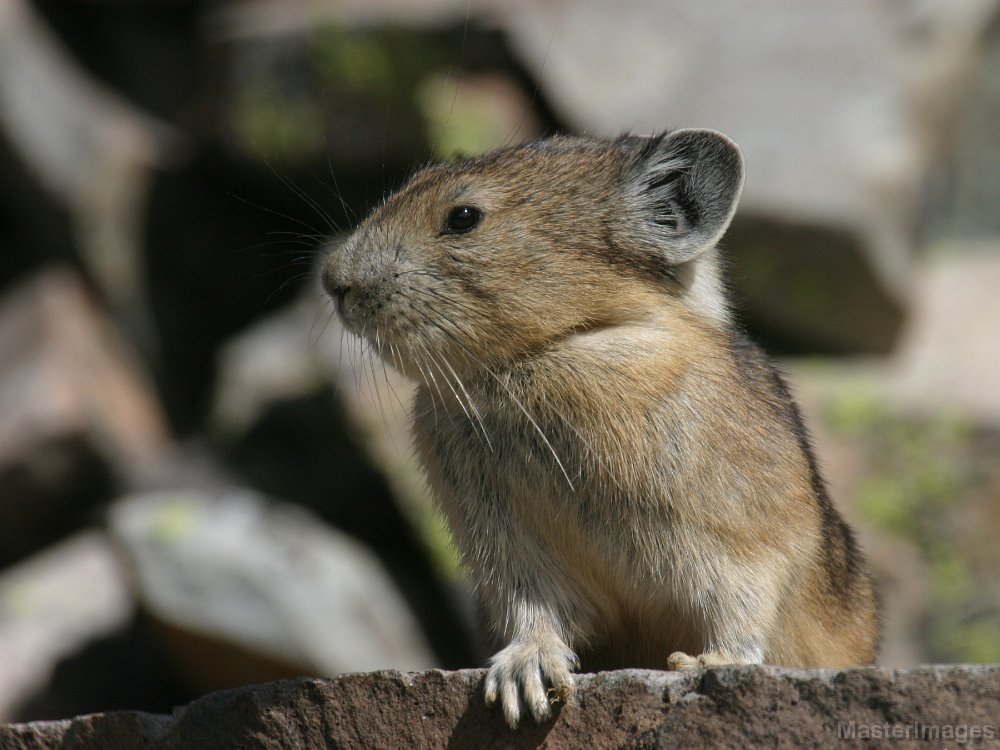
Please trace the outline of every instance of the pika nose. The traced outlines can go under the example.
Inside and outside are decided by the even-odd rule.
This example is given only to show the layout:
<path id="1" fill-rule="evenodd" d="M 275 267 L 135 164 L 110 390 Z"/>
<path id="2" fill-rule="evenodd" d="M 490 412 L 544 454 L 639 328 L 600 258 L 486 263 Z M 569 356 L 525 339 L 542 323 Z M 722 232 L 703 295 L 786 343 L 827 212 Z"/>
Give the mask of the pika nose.
<path id="1" fill-rule="evenodd" d="M 338 312 L 342 317 L 345 315 L 345 302 L 347 295 L 351 290 L 351 287 L 347 285 L 331 285 L 326 287 L 328 292 L 334 300 L 336 304 Z"/>
<path id="2" fill-rule="evenodd" d="M 336 276 L 333 265 L 329 263 L 324 267 L 321 278 L 322 285 L 325 290 L 336 303 L 338 311 L 343 316 L 344 310 L 345 298 L 351 290 L 350 286 Z"/>
<path id="3" fill-rule="evenodd" d="M 331 290 L 330 292 L 333 296 L 334 301 L 337 303 L 337 311 L 343 318 L 344 312 L 344 300 L 347 299 L 347 293 L 352 289 L 348 286 L 343 286 Z"/>

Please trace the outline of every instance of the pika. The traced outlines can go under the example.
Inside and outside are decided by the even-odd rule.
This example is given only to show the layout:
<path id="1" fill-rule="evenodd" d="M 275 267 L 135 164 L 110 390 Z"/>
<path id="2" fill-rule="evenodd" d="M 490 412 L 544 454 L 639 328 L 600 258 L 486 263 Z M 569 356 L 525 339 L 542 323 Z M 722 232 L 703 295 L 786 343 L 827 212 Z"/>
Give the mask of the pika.
<path id="1" fill-rule="evenodd" d="M 367 339 L 382 359 L 417 381 L 413 418 L 416 449 L 476 590 L 505 646 L 492 657 L 485 681 L 485 701 L 498 702 L 512 728 L 528 712 L 539 722 L 552 716 L 552 703 L 571 694 L 573 669 L 640 668 L 691 669 L 726 664 L 774 664 L 816 668 L 871 664 L 876 656 L 878 621 L 874 588 L 852 533 L 827 496 L 798 409 L 777 370 L 733 322 L 716 246 L 734 214 L 745 176 L 740 149 L 715 131 L 687 129 L 650 137 L 629 135 L 613 140 L 560 136 L 420 170 L 329 254 L 321 277 L 348 330 Z"/>

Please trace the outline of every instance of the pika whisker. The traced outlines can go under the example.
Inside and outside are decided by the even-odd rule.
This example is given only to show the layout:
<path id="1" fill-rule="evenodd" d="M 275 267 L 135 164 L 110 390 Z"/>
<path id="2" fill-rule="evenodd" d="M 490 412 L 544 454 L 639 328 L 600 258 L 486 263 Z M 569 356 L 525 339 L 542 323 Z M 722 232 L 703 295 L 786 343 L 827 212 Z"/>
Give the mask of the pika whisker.
<path id="1" fill-rule="evenodd" d="M 441 357 L 441 361 L 449 371 L 458 387 L 464 395 L 468 406 L 480 426 L 482 433 L 491 452 L 493 451 L 493 445 L 491 441 L 482 416 L 477 406 L 459 376 L 448 362 L 446 358 Z"/>
<path id="2" fill-rule="evenodd" d="M 470 359 L 481 367 L 505 393 L 510 400 L 521 412 L 525 416 L 552 456 L 572 492 L 575 488 L 569 474 L 554 447 L 536 420 L 509 386 L 485 363 L 465 346 L 454 333 L 446 329 L 436 321 L 429 320 L 428 323 L 439 330 L 451 339 Z"/>
<path id="3" fill-rule="evenodd" d="M 439 355 L 430 359 L 431 364 L 437 368 L 445 383 L 451 391 L 456 401 L 464 413 L 478 438 L 484 440 L 492 448 L 486 429 L 477 410 L 471 412 L 469 406 L 474 410 L 474 406 L 470 401 L 468 407 L 459 393 L 452 384 L 445 370 L 442 367 L 440 363 L 446 361 Z M 451 370 L 450 365 L 447 369 Z"/>
<path id="4" fill-rule="evenodd" d="M 418 404 L 414 403 L 411 410 L 415 417 L 424 417 L 429 410 L 433 418 L 433 423 L 435 428 L 439 427 L 438 419 L 439 421 L 437 402 L 434 397 L 434 391 L 438 389 L 435 382 L 434 389 L 431 389 L 426 370 L 426 364 L 421 358 L 417 358 L 414 363 L 424 382 L 427 387 L 428 399 L 431 407 L 423 412 L 418 411 Z"/>

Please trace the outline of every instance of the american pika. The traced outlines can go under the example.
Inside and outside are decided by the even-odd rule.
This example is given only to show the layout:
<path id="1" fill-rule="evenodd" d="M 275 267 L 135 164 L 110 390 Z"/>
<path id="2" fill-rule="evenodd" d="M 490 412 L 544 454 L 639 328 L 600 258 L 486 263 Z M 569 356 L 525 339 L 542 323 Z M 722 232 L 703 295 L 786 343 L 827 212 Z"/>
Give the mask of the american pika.
<path id="1" fill-rule="evenodd" d="M 871 581 L 854 538 L 826 494 L 798 411 L 781 377 L 731 320 L 715 247 L 734 214 L 745 172 L 739 148 L 722 134 L 706 130 L 681 130 L 654 137 L 551 138 L 420 171 L 331 252 L 322 279 L 349 330 L 367 339 L 382 358 L 418 382 L 413 414 L 417 449 L 461 555 L 505 647 L 492 657 L 485 682 L 486 701 L 499 701 L 508 724 L 515 727 L 526 710 L 538 721 L 551 717 L 551 702 L 572 692 L 572 670 L 632 667 L 683 669 L 754 662 L 826 668 L 874 662 L 877 637 L 877 609 Z"/>

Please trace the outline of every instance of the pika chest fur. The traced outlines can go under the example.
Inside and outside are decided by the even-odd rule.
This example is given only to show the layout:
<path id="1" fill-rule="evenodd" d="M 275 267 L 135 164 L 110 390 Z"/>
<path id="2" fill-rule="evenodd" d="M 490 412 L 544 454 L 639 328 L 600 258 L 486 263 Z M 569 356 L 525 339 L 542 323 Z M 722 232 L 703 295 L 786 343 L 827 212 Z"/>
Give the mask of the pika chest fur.
<path id="1" fill-rule="evenodd" d="M 513 727 L 527 710 L 539 721 L 551 716 L 550 698 L 572 691 L 572 669 L 624 667 L 687 669 L 730 663 L 771 663 L 809 667 L 871 663 L 875 658 L 877 619 L 873 588 L 852 535 L 826 495 L 797 409 L 778 373 L 731 322 L 715 248 L 735 210 L 743 180 L 743 160 L 735 144 L 714 131 L 684 130 L 655 137 L 555 138 L 421 170 L 330 254 L 322 278 L 348 329 L 366 338 L 383 359 L 418 382 L 413 424 L 419 456 L 477 590 L 506 646 L 492 658 L 484 687 L 488 703 L 498 701 Z"/>

